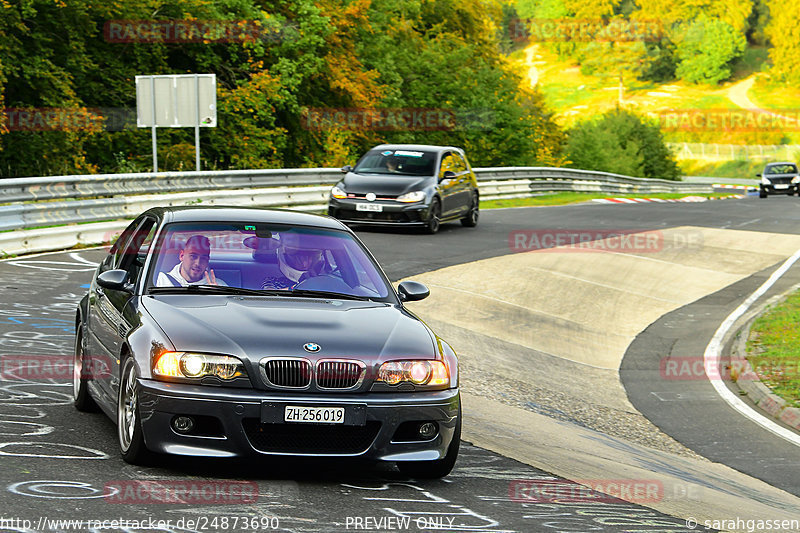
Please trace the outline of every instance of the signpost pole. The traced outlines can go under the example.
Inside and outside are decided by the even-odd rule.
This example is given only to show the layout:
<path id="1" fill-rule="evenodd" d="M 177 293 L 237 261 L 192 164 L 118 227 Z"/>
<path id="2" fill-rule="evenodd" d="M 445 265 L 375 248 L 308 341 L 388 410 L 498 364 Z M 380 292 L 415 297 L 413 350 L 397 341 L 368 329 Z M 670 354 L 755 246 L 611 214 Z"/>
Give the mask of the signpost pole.
<path id="1" fill-rule="evenodd" d="M 195 73 L 195 96 L 196 100 L 195 113 L 195 137 L 196 159 L 196 170 L 201 171 L 200 154 L 200 109 L 199 86 L 199 76 Z"/>
<path id="2" fill-rule="evenodd" d="M 155 124 L 152 128 L 152 140 L 153 162 L 153 173 L 158 172 L 157 151 L 157 140 L 156 127 Z"/>
<path id="3" fill-rule="evenodd" d="M 155 87 L 155 80 L 152 76 L 150 79 L 151 84 L 152 106 L 152 111 L 153 113 L 152 118 L 153 122 L 152 127 L 152 139 L 153 161 L 153 173 L 158 172 L 157 151 L 156 115 Z"/>

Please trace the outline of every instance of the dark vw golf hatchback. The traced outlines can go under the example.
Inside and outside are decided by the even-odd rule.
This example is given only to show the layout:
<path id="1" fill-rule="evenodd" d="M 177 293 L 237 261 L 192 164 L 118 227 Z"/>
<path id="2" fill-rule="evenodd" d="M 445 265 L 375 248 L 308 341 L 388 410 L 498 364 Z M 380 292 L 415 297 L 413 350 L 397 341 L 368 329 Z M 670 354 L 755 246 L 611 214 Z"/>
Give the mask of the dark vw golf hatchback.
<path id="1" fill-rule="evenodd" d="M 152 452 L 196 456 L 234 457 L 266 455 L 277 456 L 356 457 L 395 462 L 402 472 L 417 477 L 440 477 L 449 474 L 458 454 L 461 426 L 457 356 L 451 348 L 403 305 L 429 295 L 426 286 L 412 281 L 401 282 L 396 291 L 360 240 L 344 225 L 330 217 L 267 209 L 185 207 L 153 209 L 142 214 L 123 232 L 99 267 L 76 313 L 74 400 L 79 411 L 99 407 L 117 423 L 120 452 L 126 461 L 137 464 L 146 461 Z M 112 368 L 97 372 L 97 361 L 107 361 Z"/>
<path id="2" fill-rule="evenodd" d="M 463 226 L 472 227 L 477 226 L 479 214 L 479 195 L 476 177 L 461 149 L 447 146 L 413 145 L 378 145 L 361 157 L 354 168 L 346 165 L 342 170 L 347 175 L 331 189 L 328 214 L 350 224 L 389 225 L 406 225 L 423 227 L 428 233 L 437 233 L 442 222 L 460 220 Z"/>

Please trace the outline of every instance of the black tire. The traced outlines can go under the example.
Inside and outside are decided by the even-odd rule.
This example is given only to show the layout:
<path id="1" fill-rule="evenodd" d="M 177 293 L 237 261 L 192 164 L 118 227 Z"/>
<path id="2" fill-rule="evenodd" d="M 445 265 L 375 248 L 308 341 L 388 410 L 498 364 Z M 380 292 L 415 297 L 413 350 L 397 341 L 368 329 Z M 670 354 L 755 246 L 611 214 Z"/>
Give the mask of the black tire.
<path id="1" fill-rule="evenodd" d="M 146 447 L 144 442 L 139 409 L 139 392 L 136 369 L 133 358 L 127 356 L 123 363 L 120 379 L 120 387 L 118 397 L 117 411 L 118 441 L 123 460 L 129 464 L 142 465 L 149 463 L 152 458 L 152 454 Z"/>
<path id="2" fill-rule="evenodd" d="M 83 327 L 80 323 L 76 331 L 75 340 L 73 366 L 73 399 L 75 408 L 79 411 L 84 412 L 96 412 L 98 407 L 88 390 L 88 381 L 84 375 L 84 362 Z"/>
<path id="3" fill-rule="evenodd" d="M 427 222 L 425 228 L 426 233 L 430 234 L 434 234 L 439 231 L 441 223 L 441 203 L 437 197 L 432 202 L 429 211 L 428 221 Z"/>
<path id="4" fill-rule="evenodd" d="M 461 405 L 459 399 L 459 413 L 456 426 L 453 437 L 446 454 L 444 458 L 438 460 L 428 461 L 413 461 L 397 462 L 397 466 L 400 472 L 410 477 L 422 479 L 438 479 L 447 476 L 452 470 L 456 462 L 460 447 L 462 418 L 461 411 Z"/>
<path id="5" fill-rule="evenodd" d="M 469 210 L 467 214 L 464 218 L 460 219 L 462 226 L 467 227 L 473 227 L 477 226 L 479 217 L 479 199 L 477 194 L 473 194 L 472 198 L 472 202 Z"/>
<path id="6" fill-rule="evenodd" d="M 767 197 L 767 193 L 762 189 L 760 189 L 759 192 L 759 198 L 765 198 Z"/>

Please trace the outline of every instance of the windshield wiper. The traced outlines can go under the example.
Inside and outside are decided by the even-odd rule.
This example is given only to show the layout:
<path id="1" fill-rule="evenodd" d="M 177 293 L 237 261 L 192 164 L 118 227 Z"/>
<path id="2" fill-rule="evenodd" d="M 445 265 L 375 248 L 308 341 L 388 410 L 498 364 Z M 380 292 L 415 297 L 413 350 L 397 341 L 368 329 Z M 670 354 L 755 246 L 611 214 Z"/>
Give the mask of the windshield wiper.
<path id="1" fill-rule="evenodd" d="M 365 301 L 371 301 L 373 300 L 369 297 L 331 291 L 304 289 L 290 291 L 290 294 L 295 296 L 342 299 Z"/>
<path id="2" fill-rule="evenodd" d="M 149 293 L 161 293 L 176 292 L 180 293 L 187 292 L 205 292 L 221 294 L 238 294 L 262 296 L 267 295 L 281 295 L 288 296 L 290 291 L 271 290 L 251 289 L 236 287 L 217 285 L 190 285 L 184 286 L 150 287 Z"/>

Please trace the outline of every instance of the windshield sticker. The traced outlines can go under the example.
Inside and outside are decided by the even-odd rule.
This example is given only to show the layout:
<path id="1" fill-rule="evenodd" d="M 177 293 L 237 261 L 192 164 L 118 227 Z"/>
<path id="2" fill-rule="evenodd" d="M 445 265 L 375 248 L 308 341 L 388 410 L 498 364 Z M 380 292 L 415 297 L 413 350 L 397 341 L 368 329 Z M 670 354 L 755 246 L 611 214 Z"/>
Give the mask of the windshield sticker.
<path id="1" fill-rule="evenodd" d="M 393 154 L 393 152 L 388 150 L 381 153 L 382 156 L 388 156 Z"/>
<path id="2" fill-rule="evenodd" d="M 396 156 L 417 157 L 423 157 L 424 153 L 423 152 L 411 151 L 405 151 L 399 150 L 394 152 Z"/>

